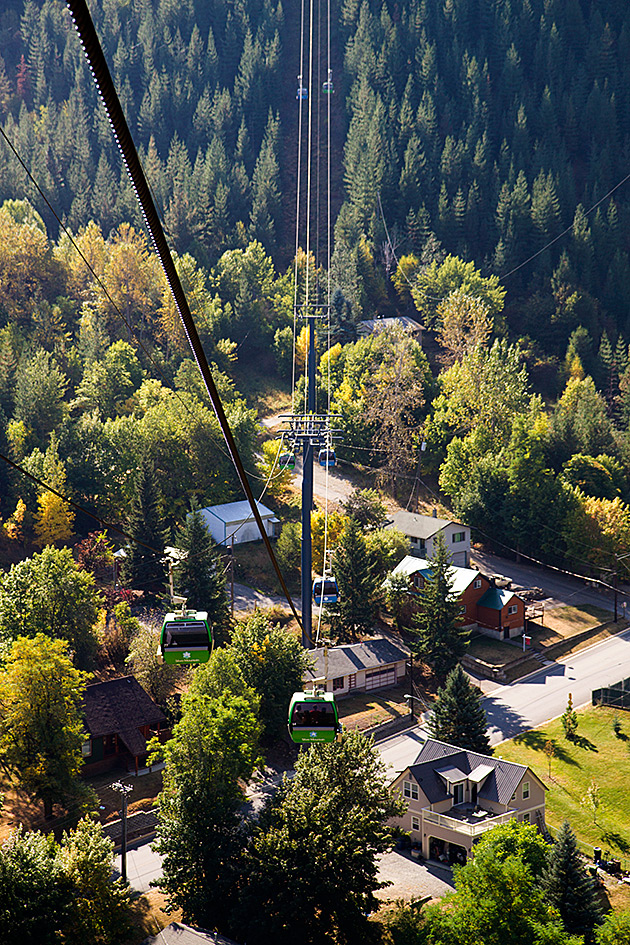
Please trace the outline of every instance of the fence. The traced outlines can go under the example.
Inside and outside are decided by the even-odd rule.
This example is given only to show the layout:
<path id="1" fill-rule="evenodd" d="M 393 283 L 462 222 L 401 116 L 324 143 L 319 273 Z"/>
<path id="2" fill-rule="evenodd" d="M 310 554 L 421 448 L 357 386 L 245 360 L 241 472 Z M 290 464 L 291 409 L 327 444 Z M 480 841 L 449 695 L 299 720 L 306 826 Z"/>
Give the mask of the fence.
<path id="1" fill-rule="evenodd" d="M 621 709 L 630 710 L 630 677 L 615 683 L 611 686 L 598 689 L 592 691 L 592 704 L 609 706 Z"/>

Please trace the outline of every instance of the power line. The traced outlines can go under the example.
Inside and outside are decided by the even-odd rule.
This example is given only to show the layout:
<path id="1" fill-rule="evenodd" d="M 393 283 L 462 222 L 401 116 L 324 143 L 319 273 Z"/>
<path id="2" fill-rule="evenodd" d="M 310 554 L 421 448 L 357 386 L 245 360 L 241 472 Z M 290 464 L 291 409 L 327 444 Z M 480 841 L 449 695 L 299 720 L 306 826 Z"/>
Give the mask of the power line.
<path id="1" fill-rule="evenodd" d="M 157 254 L 169 285 L 187 337 L 223 434 L 231 457 L 283 591 L 297 622 L 301 626 L 300 619 L 277 561 L 267 534 L 220 397 L 209 366 L 158 215 L 141 165 L 85 0 L 66 0 L 87 58 L 97 87 L 103 101 L 128 173 L 133 185 Z"/>

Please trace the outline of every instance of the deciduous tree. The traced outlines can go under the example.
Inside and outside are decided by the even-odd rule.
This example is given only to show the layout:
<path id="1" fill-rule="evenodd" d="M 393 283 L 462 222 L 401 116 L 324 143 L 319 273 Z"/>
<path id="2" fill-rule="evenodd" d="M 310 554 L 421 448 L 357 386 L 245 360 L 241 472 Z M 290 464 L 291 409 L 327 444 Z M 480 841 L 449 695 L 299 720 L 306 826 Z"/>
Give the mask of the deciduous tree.
<path id="1" fill-rule="evenodd" d="M 255 828 L 253 838 L 246 852 L 241 894 L 232 918 L 236 934 L 252 943 L 311 943 L 327 941 L 354 942 L 370 940 L 366 916 L 377 905 L 373 892 L 379 887 L 376 856 L 392 847 L 392 838 L 386 823 L 402 811 L 402 803 L 389 792 L 383 765 L 370 739 L 358 732 L 348 732 L 340 743 L 313 746 L 299 754 L 294 778 L 285 777 Z"/>
<path id="2" fill-rule="evenodd" d="M 230 648 L 233 652 L 245 680 L 260 696 L 260 717 L 263 733 L 267 738 L 277 737 L 286 726 L 287 711 L 292 694 L 302 688 L 304 675 L 309 663 L 308 656 L 297 637 L 277 625 L 273 626 L 263 614 L 256 613 L 246 621 L 238 624 L 233 633 Z"/>
<path id="3" fill-rule="evenodd" d="M 57 945 L 71 909 L 72 897 L 72 884 L 63 867 L 57 846 L 52 835 L 45 835 L 38 831 L 27 831 L 21 826 L 12 832 L 0 847 L 0 886 L 2 893 L 0 900 L 0 934 L 6 945 Z"/>
<path id="4" fill-rule="evenodd" d="M 104 834 L 102 825 L 87 815 L 80 820 L 76 828 L 63 834 L 60 849 L 60 861 L 65 874 L 72 884 L 72 904 L 64 931 L 63 941 L 69 945 L 114 945 L 127 941 L 131 928 L 129 909 L 131 895 L 120 879 L 113 881 L 112 876 L 112 867 L 114 856 L 114 842 Z"/>
<path id="5" fill-rule="evenodd" d="M 165 759 L 164 786 L 159 798 L 159 822 L 156 848 L 163 856 L 163 875 L 159 883 L 171 906 L 182 908 L 184 919 L 206 927 L 223 927 L 234 880 L 234 865 L 245 840 L 241 814 L 243 795 L 241 784 L 250 778 L 258 757 L 258 696 L 245 683 L 233 660 L 225 667 L 227 656 L 220 650 L 214 653 L 210 661 L 196 670 L 189 692 L 182 699 L 182 717 L 173 730 L 173 737 L 163 746 L 155 746 Z M 217 685 L 219 662 L 222 668 L 221 685 Z"/>
<path id="6" fill-rule="evenodd" d="M 25 791 L 43 801 L 46 818 L 52 816 L 53 802 L 63 803 L 70 797 L 82 795 L 79 773 L 82 763 L 83 722 L 81 713 L 83 692 L 89 676 L 73 666 L 67 643 L 38 633 L 34 638 L 18 637 L 13 643 L 0 677 L 0 765 L 15 775 Z"/>
<path id="7" fill-rule="evenodd" d="M 40 553 L 13 566 L 0 580 L 0 640 L 9 641 L 18 636 L 33 636 L 38 633 L 66 640 L 74 651 L 78 666 L 88 665 L 96 650 L 96 638 L 93 629 L 103 600 L 95 587 L 93 575 L 77 568 L 69 548 L 57 549 L 49 545 Z"/>

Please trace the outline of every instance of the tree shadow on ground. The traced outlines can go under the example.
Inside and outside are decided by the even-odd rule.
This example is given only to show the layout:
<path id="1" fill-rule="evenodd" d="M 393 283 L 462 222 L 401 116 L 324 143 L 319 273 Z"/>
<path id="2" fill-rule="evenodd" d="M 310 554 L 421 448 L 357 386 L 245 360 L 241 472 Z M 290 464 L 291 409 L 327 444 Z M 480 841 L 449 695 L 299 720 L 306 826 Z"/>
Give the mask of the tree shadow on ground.
<path id="1" fill-rule="evenodd" d="M 543 731 L 535 730 L 531 730 L 515 736 L 513 740 L 515 744 L 519 744 L 536 751 L 544 752 L 546 744 L 551 741 L 554 748 L 554 752 L 552 758 L 573 766 L 582 767 L 579 763 L 567 750 L 562 744 L 553 739 L 549 739 L 548 735 Z"/>
<path id="2" fill-rule="evenodd" d="M 620 852 L 626 856 L 630 855 L 630 844 L 622 835 L 615 831 L 606 830 L 602 834 L 602 841 L 611 847 L 616 847 Z"/>
<path id="3" fill-rule="evenodd" d="M 585 737 L 578 735 L 574 735 L 572 741 L 576 746 L 585 750 L 589 750 L 594 752 L 598 752 L 599 750 L 595 744 Z"/>

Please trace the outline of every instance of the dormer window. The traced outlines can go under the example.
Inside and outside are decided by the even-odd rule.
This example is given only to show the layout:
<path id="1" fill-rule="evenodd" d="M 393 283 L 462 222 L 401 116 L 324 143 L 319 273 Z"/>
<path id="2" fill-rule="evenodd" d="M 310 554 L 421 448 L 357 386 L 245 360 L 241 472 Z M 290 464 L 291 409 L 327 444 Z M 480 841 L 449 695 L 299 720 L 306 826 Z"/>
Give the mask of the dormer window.
<path id="1" fill-rule="evenodd" d="M 456 805 L 464 803 L 464 784 L 465 783 L 461 782 L 453 785 L 453 804 Z"/>

